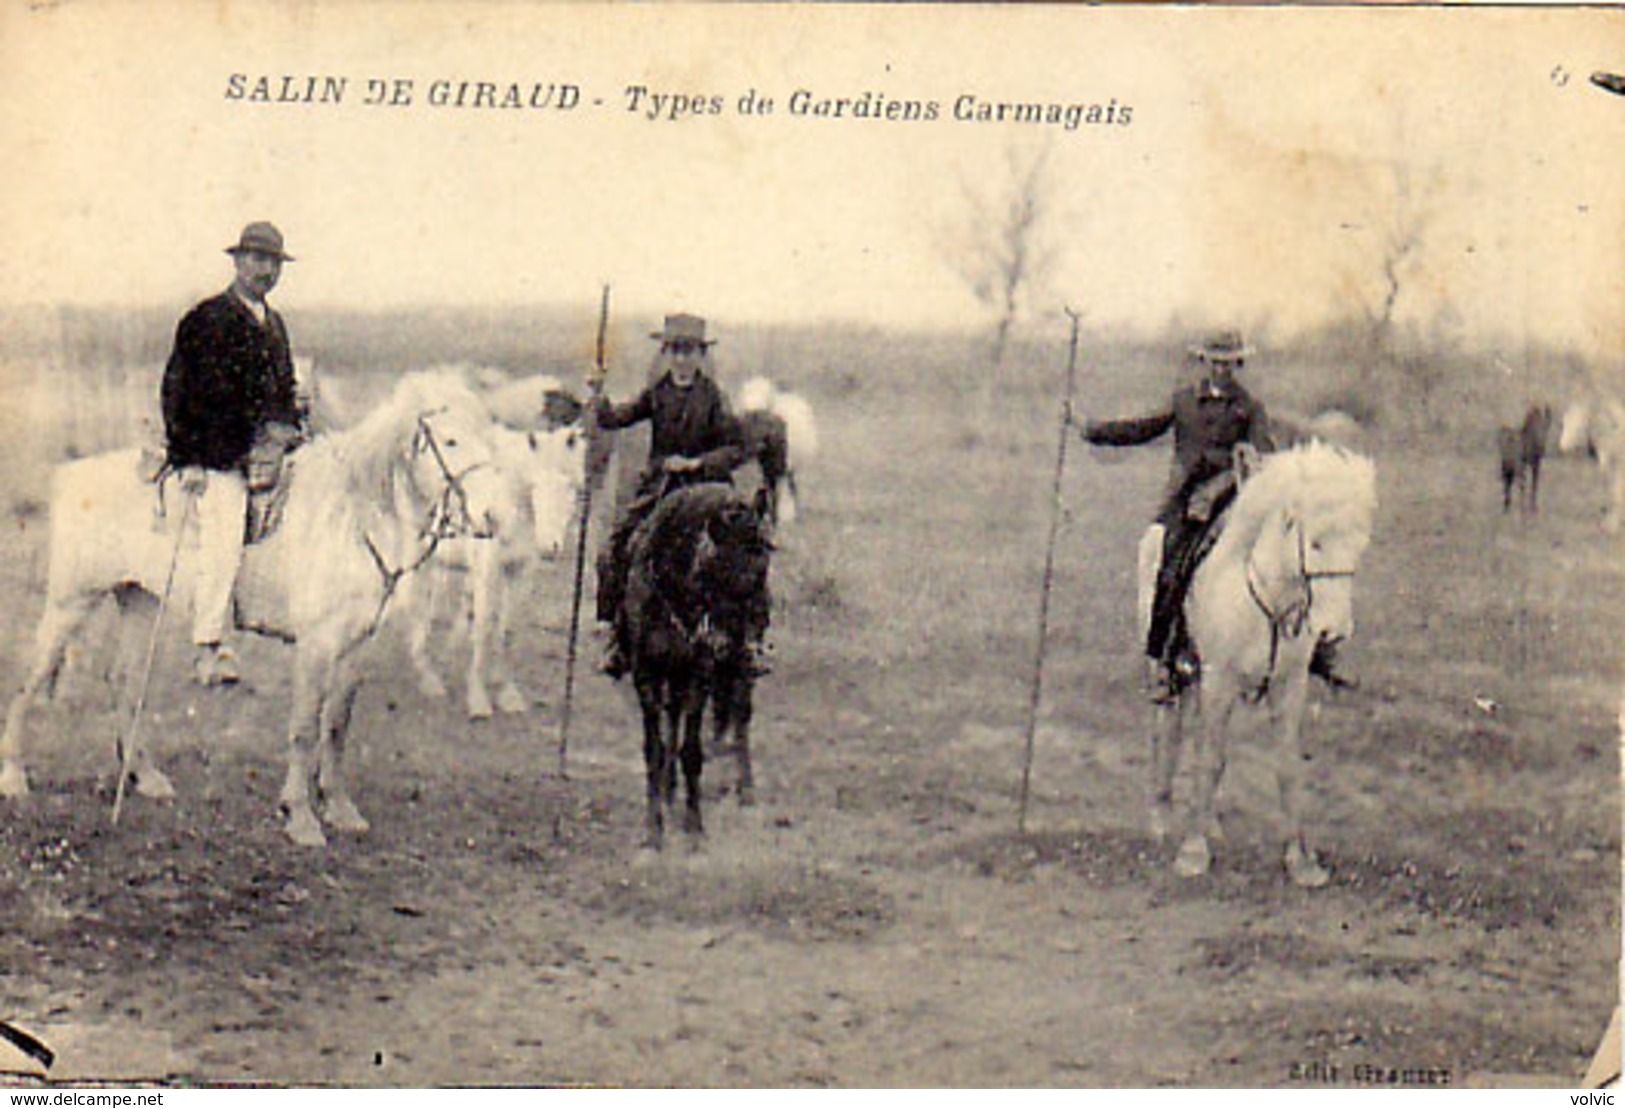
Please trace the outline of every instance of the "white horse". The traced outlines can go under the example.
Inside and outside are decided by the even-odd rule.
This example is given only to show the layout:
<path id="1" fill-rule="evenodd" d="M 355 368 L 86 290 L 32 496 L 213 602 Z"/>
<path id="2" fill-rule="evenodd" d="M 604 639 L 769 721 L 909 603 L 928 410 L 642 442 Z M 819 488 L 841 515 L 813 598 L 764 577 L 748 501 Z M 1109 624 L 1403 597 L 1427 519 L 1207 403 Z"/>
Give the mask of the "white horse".
<path id="1" fill-rule="evenodd" d="M 1187 626 L 1203 665 L 1200 683 L 1182 693 L 1175 705 L 1159 708 L 1152 760 L 1151 827 L 1159 841 L 1171 827 L 1173 789 L 1187 716 L 1199 710 L 1203 724 L 1194 736 L 1196 779 L 1185 836 L 1175 864 L 1181 876 L 1206 874 L 1211 864 L 1210 837 L 1217 834 L 1213 802 L 1225 767 L 1228 730 L 1234 709 L 1245 698 L 1267 702 L 1276 743 L 1276 770 L 1286 837 L 1284 861 L 1290 877 L 1305 888 L 1323 885 L 1330 879 L 1305 840 L 1300 803 L 1304 757 L 1301 734 L 1311 656 L 1318 640 L 1339 641 L 1353 633 L 1353 579 L 1372 532 L 1377 500 L 1375 466 L 1368 458 L 1316 440 L 1267 456 L 1241 486 L 1212 551 L 1195 572 L 1186 603 Z M 1152 528 L 1140 546 L 1140 609 L 1142 633 L 1149 619 L 1150 595 L 1160 553 L 1160 528 Z"/>
<path id="2" fill-rule="evenodd" d="M 430 637 L 441 598 L 453 600 L 453 627 L 463 627 L 466 600 L 469 658 L 466 673 L 466 711 L 471 719 L 487 719 L 497 711 L 522 714 L 531 703 L 514 678 L 507 657 L 515 589 L 543 563 L 557 559 L 566 544 L 584 478 L 584 441 L 579 427 L 519 432 L 500 425 L 493 428 L 500 486 L 492 516 L 492 535 L 482 538 L 464 538 L 445 545 L 433 571 L 414 586 L 424 609 L 410 623 L 409 649 L 421 692 L 432 699 L 443 699 L 448 693 L 431 656 Z"/>
<path id="3" fill-rule="evenodd" d="M 808 462 L 817 456 L 819 448 L 817 425 L 811 404 L 798 394 L 780 389 L 768 378 L 758 376 L 748 380 L 740 387 L 739 406 L 742 413 L 767 412 L 782 420 L 787 444 L 786 463 L 773 491 L 773 502 L 776 506 L 775 523 L 792 523 L 798 515 L 799 493 L 798 475 L 804 472 Z"/>
<path id="4" fill-rule="evenodd" d="M 1558 450 L 1564 454 L 1588 452 L 1594 456 L 1604 476 L 1607 493 L 1605 512 L 1605 527 L 1611 533 L 1617 532 L 1625 515 L 1625 402 L 1616 397 L 1600 395 L 1595 398 L 1576 402 L 1567 409 L 1563 417 Z"/>
<path id="5" fill-rule="evenodd" d="M 350 430 L 319 438 L 292 456 L 283 522 L 270 537 L 246 549 L 236 588 L 238 619 L 245 628 L 296 642 L 291 710 L 288 723 L 289 765 L 281 796 L 288 836 L 301 845 L 320 846 L 326 841 L 312 798 L 323 800 L 323 816 L 333 828 L 360 833 L 368 827 L 348 793 L 342 774 L 345 735 L 362 676 L 358 657 L 390 610 L 398 586 L 430 558 L 445 537 L 487 530 L 495 483 L 489 412 L 467 384 L 453 375 L 414 374 L 403 377 L 389 399 Z M 170 485 L 168 513 L 155 520 L 153 488 L 138 475 L 137 450 L 126 450 L 65 464 L 53 475 L 48 583 L 33 665 L 10 706 L 0 747 L 0 796 L 19 797 L 29 790 L 22 758 L 23 725 L 29 703 L 55 679 L 70 640 L 102 600 L 134 586 L 156 597 L 180 554 L 171 603 L 187 610 L 196 544 L 177 531 L 190 516 L 183 495 Z M 150 795 L 172 795 L 173 788 L 144 752 L 135 751 L 131 768 L 137 788 Z"/>

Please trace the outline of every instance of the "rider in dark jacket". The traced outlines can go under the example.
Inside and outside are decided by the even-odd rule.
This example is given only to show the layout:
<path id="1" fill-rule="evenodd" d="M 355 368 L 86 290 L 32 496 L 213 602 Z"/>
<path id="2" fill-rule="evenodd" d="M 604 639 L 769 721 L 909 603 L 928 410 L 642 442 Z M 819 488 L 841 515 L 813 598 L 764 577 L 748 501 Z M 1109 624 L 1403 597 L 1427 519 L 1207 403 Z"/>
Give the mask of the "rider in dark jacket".
<path id="1" fill-rule="evenodd" d="M 726 482 L 746 458 L 740 427 L 722 390 L 703 370 L 707 350 L 714 342 L 705 338 L 705 320 L 690 314 L 667 315 L 663 330 L 650 336 L 660 342 L 663 372 L 631 401 L 615 405 L 599 395 L 593 410 L 598 427 L 615 431 L 647 420 L 652 427 L 648 462 L 640 478 L 635 496 L 625 506 L 599 558 L 598 619 L 611 624 L 616 620 L 624 594 L 628 567 L 628 545 L 633 532 L 667 493 L 698 482 Z M 616 678 L 625 673 L 626 661 L 617 633 L 611 635 L 603 670 Z"/>

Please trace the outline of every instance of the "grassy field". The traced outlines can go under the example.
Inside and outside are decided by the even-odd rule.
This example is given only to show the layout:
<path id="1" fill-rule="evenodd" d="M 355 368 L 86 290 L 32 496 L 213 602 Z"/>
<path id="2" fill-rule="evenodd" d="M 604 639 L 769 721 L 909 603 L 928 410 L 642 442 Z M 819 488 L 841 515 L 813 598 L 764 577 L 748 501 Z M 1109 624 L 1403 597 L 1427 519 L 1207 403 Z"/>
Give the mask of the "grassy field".
<path id="1" fill-rule="evenodd" d="M 1577 1080 L 1617 1002 L 1620 913 L 1618 546 L 1601 533 L 1598 476 L 1580 460 L 1551 463 L 1540 516 L 1501 515 L 1489 405 L 1451 404 L 1434 430 L 1392 414 L 1371 432 L 1382 498 L 1377 534 L 1358 581 L 1359 632 L 1344 654 L 1364 689 L 1314 702 L 1309 824 L 1334 880 L 1314 894 L 1289 886 L 1277 863 L 1273 780 L 1257 743 L 1241 737 L 1220 799 L 1227 835 L 1210 878 L 1182 883 L 1143 829 L 1148 722 L 1132 628 L 1133 549 L 1165 476 L 1165 448 L 1103 457 L 1075 448 L 1067 470 L 1027 835 L 1015 825 L 1065 343 L 1021 347 L 992 412 L 981 412 L 979 347 L 964 337 L 760 328 L 729 335 L 717 355 L 725 384 L 761 370 L 813 399 L 824 449 L 805 477 L 804 518 L 785 535 L 774 568 L 778 670 L 758 689 L 758 809 L 718 805 L 704 854 L 637 858 L 642 788 L 634 712 L 624 693 L 592 673 L 580 683 L 569 781 L 551 772 L 569 574 L 545 570 L 527 599 L 520 676 L 542 701 L 535 713 L 476 726 L 415 694 L 394 639 L 383 642 L 357 717 L 358 798 L 375 831 L 315 857 L 286 846 L 276 826 L 286 648 L 251 644 L 252 691 L 210 694 L 184 684 L 180 638 L 166 640 L 148 733 L 183 794 L 173 805 L 136 804 L 119 829 L 106 826 L 116 718 L 88 661 L 31 729 L 37 796 L 0 814 L 0 986 L 22 1023 L 64 1028 L 112 1059 L 146 1027 L 164 1029 L 142 1072 L 171 1081 L 837 1086 L 1304 1085 L 1314 1064 L 1342 1074 L 1443 1070 L 1457 1086 L 1488 1072 Z M 79 347 L 61 334 L 8 346 L 7 412 L 27 411 L 29 437 L 12 436 L 3 590 L 12 627 L 32 626 L 43 582 L 43 459 L 107 447 L 138 433 L 166 342 L 157 320 Z M 362 398 L 406 365 L 457 360 L 556 373 L 582 365 L 583 335 L 558 318 L 535 326 L 535 343 L 459 319 L 292 319 L 320 368 Z M 1081 363 L 1080 408 L 1129 413 L 1168 387 L 1167 350 L 1088 340 Z M 1270 402 L 1305 410 L 1350 388 L 1350 370 L 1299 354 L 1250 368 Z M 641 381 L 648 344 L 630 321 L 617 330 L 612 392 Z M 0 650 L 0 672 L 19 677 L 28 637 L 19 631 Z M 103 350 L 104 380 L 69 390 L 62 374 L 99 363 L 84 350 Z M 1439 395 L 1482 396 L 1482 382 L 1447 377 Z"/>

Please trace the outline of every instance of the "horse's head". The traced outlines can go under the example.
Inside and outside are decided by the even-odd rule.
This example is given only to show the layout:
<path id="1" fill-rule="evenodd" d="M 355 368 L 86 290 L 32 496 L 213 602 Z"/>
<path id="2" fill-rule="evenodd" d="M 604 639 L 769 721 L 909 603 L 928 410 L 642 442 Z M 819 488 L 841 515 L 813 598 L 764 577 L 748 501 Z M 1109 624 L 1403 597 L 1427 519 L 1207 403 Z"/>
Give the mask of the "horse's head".
<path id="1" fill-rule="evenodd" d="M 768 578 L 772 548 L 763 520 L 751 505 L 734 497 L 721 502 L 698 535 L 691 575 L 696 591 L 703 599 L 714 625 L 736 646 L 764 632 L 767 612 Z"/>
<path id="2" fill-rule="evenodd" d="M 404 457 L 404 470 L 417 500 L 430 505 L 432 522 L 442 535 L 491 535 L 505 498 L 503 476 L 497 463 L 493 424 L 489 411 L 460 377 L 419 374 L 404 378 L 395 398 L 412 417 L 412 430 Z"/>
<path id="3" fill-rule="evenodd" d="M 1267 458 L 1257 477 L 1247 483 L 1237 503 L 1238 517 L 1230 526 L 1243 525 L 1242 511 L 1253 515 L 1256 532 L 1251 554 L 1251 569 L 1269 597 L 1267 606 L 1273 614 L 1301 613 L 1310 634 L 1334 642 L 1354 633 L 1353 582 L 1373 529 L 1376 504 L 1375 468 L 1368 458 L 1316 441 Z"/>
<path id="4" fill-rule="evenodd" d="M 577 500 L 585 479 L 586 440 L 579 426 L 562 426 L 553 431 L 534 431 L 525 436 L 526 451 L 524 475 L 530 502 L 536 547 L 543 556 L 552 557 L 560 553 L 565 545 Z"/>

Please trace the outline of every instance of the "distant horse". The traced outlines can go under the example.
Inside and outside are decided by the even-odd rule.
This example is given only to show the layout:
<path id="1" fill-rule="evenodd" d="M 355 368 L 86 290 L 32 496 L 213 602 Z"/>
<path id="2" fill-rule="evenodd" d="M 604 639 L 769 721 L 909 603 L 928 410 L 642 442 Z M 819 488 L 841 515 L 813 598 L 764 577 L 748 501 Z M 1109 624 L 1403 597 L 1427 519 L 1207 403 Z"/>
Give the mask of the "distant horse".
<path id="1" fill-rule="evenodd" d="M 390 398 L 351 429 L 318 438 L 290 457 L 286 506 L 280 528 L 246 550 L 236 589 L 238 622 L 247 629 L 296 642 L 289 737 L 289 767 L 281 795 L 287 834 L 300 845 L 321 846 L 326 841 L 312 798 L 323 800 L 323 817 L 335 829 L 362 833 L 368 826 L 350 798 L 342 774 L 345 736 L 360 683 L 359 655 L 391 610 L 399 584 L 427 562 L 446 538 L 487 529 L 494 477 L 490 414 L 466 384 L 455 376 L 420 373 L 402 377 Z M 177 531 L 189 515 L 175 491 L 163 519 L 154 521 L 155 491 L 138 473 L 136 449 L 74 461 L 57 468 L 51 496 L 49 574 L 34 663 L 8 711 L 0 752 L 0 795 L 18 797 L 29 791 L 21 744 L 26 708 L 55 678 L 71 639 L 105 597 L 130 595 L 133 588 L 158 596 L 179 550 L 173 602 L 184 611 L 194 574 L 186 564 L 196 551 Z M 150 795 L 173 795 L 169 781 L 140 750 L 132 767 L 137 788 Z"/>
<path id="2" fill-rule="evenodd" d="M 799 512 L 800 495 L 799 475 L 804 474 L 808 462 L 818 454 L 818 431 L 811 404 L 804 397 L 779 388 L 766 377 L 753 377 L 740 388 L 739 397 L 749 457 L 761 465 L 775 524 L 794 522 Z M 776 475 L 770 481 L 767 475 L 770 462 L 761 451 L 775 452 L 771 462 Z M 752 450 L 753 443 L 760 444 L 760 449 Z M 773 418 L 760 418 L 757 412 Z"/>
<path id="3" fill-rule="evenodd" d="M 1600 396 L 1577 402 L 1565 411 L 1559 440 L 1559 451 L 1565 454 L 1584 452 L 1595 459 L 1604 476 L 1607 492 L 1605 527 L 1611 533 L 1618 531 L 1625 512 L 1625 402 L 1614 396 Z"/>
<path id="4" fill-rule="evenodd" d="M 1522 424 L 1517 427 L 1502 426 L 1498 431 L 1498 444 L 1503 495 L 1503 513 L 1511 511 L 1515 489 L 1520 490 L 1519 505 L 1527 513 L 1538 512 L 1538 493 L 1541 469 L 1554 417 L 1552 407 L 1545 405 L 1529 405 Z"/>
<path id="5" fill-rule="evenodd" d="M 767 524 L 776 531 L 780 516 L 781 498 L 789 518 L 794 516 L 794 496 L 789 461 L 788 430 L 784 419 L 770 410 L 746 410 L 738 417 L 744 443 L 747 464 L 754 462 L 760 470 L 759 510 Z"/>
<path id="6" fill-rule="evenodd" d="M 583 437 L 579 427 L 561 426 L 551 430 L 516 431 L 500 425 L 493 429 L 499 485 L 492 511 L 492 534 L 482 538 L 465 538 L 446 544 L 433 571 L 413 589 L 413 600 L 423 604 L 421 617 L 410 621 L 409 649 L 421 691 L 432 699 L 444 698 L 447 691 L 430 655 L 429 642 L 438 604 L 443 597 L 453 601 L 454 619 L 462 623 L 466 605 L 469 648 L 465 692 L 467 714 L 473 719 L 489 718 L 498 708 L 505 713 L 523 713 L 530 701 L 517 684 L 508 661 L 509 632 L 516 591 L 540 563 L 557 558 L 564 548 L 585 474 Z"/>
<path id="7" fill-rule="evenodd" d="M 617 629 L 629 659 L 642 713 L 647 796 L 646 845 L 658 849 L 663 841 L 664 808 L 674 803 L 677 765 L 682 765 L 686 796 L 684 831 L 701 835 L 702 721 L 708 702 L 714 702 L 718 746 L 730 730 L 738 766 L 740 803 L 750 803 L 752 788 L 749 733 L 753 678 L 749 660 L 750 643 L 765 627 L 771 546 L 756 510 L 725 484 L 699 484 L 670 493 L 638 528 L 631 541 L 629 582 Z"/>
<path id="8" fill-rule="evenodd" d="M 1211 867 L 1209 836 L 1216 833 L 1213 801 L 1225 767 L 1229 722 L 1243 698 L 1266 701 L 1276 740 L 1275 762 L 1287 838 L 1284 859 L 1290 877 L 1305 888 L 1323 885 L 1330 879 L 1306 842 L 1299 805 L 1304 759 L 1301 737 L 1311 655 L 1318 640 L 1339 641 L 1353 631 L 1353 579 L 1371 534 L 1377 502 L 1374 465 L 1368 458 L 1316 440 L 1265 457 L 1241 486 L 1214 547 L 1195 573 L 1186 606 L 1188 630 L 1202 660 L 1201 682 L 1181 693 L 1176 704 L 1161 710 L 1152 758 L 1151 827 L 1159 840 L 1169 832 L 1173 792 L 1186 718 L 1198 708 L 1203 724 L 1195 736 L 1196 783 L 1184 840 L 1174 865 L 1182 876 L 1201 876 Z M 1147 614 L 1146 545 L 1141 546 L 1141 619 Z"/>

